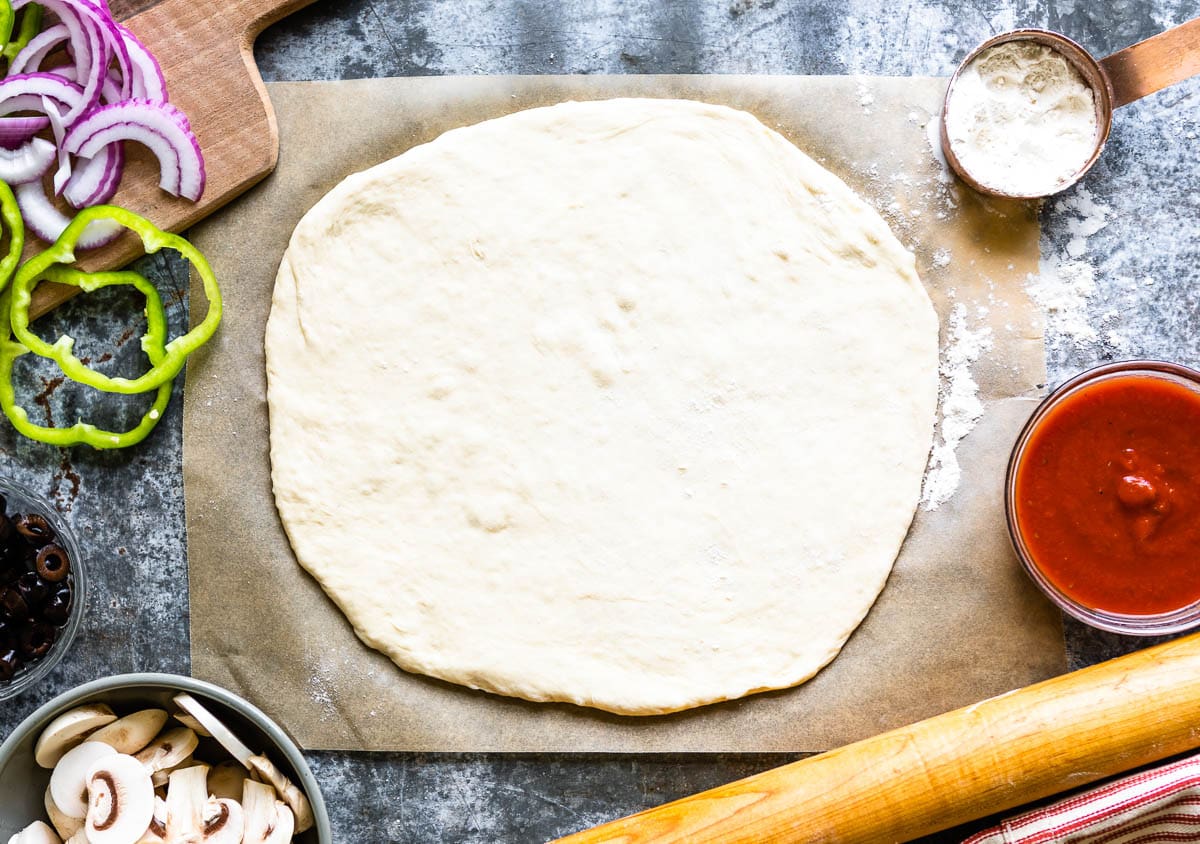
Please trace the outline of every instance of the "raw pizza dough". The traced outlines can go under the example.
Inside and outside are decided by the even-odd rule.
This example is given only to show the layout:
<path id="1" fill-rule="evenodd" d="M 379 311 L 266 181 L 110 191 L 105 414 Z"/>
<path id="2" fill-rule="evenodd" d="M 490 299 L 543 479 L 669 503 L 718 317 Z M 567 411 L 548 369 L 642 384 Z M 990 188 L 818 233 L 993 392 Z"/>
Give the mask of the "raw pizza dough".
<path id="1" fill-rule="evenodd" d="M 456 130 L 340 183 L 301 220 L 281 264 L 266 336 L 274 491 L 296 557 L 346 613 L 360 638 L 410 671 L 534 701 L 566 701 L 625 714 L 663 713 L 803 682 L 832 659 L 878 597 L 912 518 L 931 441 L 937 393 L 937 320 L 913 261 L 879 216 L 838 179 L 747 113 L 697 102 L 627 99 L 543 107 Z"/>

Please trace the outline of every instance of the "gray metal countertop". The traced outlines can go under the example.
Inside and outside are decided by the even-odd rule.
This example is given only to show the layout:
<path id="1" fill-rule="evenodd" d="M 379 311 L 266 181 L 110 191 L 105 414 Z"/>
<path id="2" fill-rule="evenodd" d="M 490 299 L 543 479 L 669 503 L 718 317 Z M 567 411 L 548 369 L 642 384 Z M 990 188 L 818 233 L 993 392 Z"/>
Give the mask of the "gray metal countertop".
<path id="1" fill-rule="evenodd" d="M 546 73 L 725 73 L 947 75 L 971 47 L 996 32 L 1020 26 L 1042 26 L 1066 33 L 1100 57 L 1200 14 L 1197 0 L 1030 0 L 889 2 L 884 0 L 452 0 L 321 0 L 264 32 L 255 52 L 267 80 L 338 79 L 398 75 Z M 1106 154 L 1081 185 L 1044 205 L 1042 253 L 1072 266 L 1069 300 L 1053 299 L 1048 328 L 1048 365 L 1051 385 L 1104 360 L 1154 356 L 1200 366 L 1200 198 L 1200 80 L 1191 81 L 1119 111 Z M 487 842 L 544 840 L 781 764 L 790 757 L 765 755 L 602 757 L 312 753 L 308 756 L 326 791 L 338 842 Z M 138 670 L 188 673 L 187 592 L 181 468 L 181 403 L 177 394 L 158 431 L 143 446 L 123 453 L 65 452 L 23 440 L 0 424 L 1 470 L 55 499 L 93 553 L 93 584 L 84 631 L 51 682 L 0 707 L 0 738 L 51 695 L 96 676 Z M 120 293 L 80 298 L 47 321 L 46 334 L 85 322 L 97 345 L 121 340 Z M 1131 650 L 1143 643 L 1067 625 L 1068 650 L 1073 668 Z M 55 384 L 46 369 L 37 405 L 54 419 L 89 408 L 89 396 Z M 160 283 L 175 319 L 181 319 L 187 271 L 157 257 L 141 267 Z M 937 839 L 960 840 L 966 830 Z"/>

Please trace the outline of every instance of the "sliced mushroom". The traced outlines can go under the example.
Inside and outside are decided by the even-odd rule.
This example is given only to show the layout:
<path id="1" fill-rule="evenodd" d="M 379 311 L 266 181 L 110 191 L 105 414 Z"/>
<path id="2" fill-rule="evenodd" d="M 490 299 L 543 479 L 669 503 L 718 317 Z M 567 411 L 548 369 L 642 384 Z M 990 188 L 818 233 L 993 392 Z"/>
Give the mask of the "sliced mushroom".
<path id="1" fill-rule="evenodd" d="M 200 722 L 192 716 L 182 712 L 174 714 L 175 719 L 185 726 L 191 729 L 202 737 L 212 737 Z"/>
<path id="2" fill-rule="evenodd" d="M 44 795 L 44 804 L 48 817 L 59 836 L 64 839 L 69 839 L 83 827 L 83 818 L 70 818 L 63 813 L 54 802 L 48 786 Z"/>
<path id="3" fill-rule="evenodd" d="M 244 833 L 244 812 L 239 802 L 224 798 L 210 798 L 205 805 L 203 837 L 202 841 L 206 844 L 242 844 Z"/>
<path id="4" fill-rule="evenodd" d="M 241 802 L 243 798 L 243 781 L 245 777 L 245 769 L 238 763 L 231 761 L 225 761 L 212 768 L 208 778 L 208 791 L 212 797 L 220 799 L 229 799 Z"/>
<path id="5" fill-rule="evenodd" d="M 231 755 L 250 770 L 253 778 L 271 784 L 293 812 L 296 832 L 300 833 L 312 827 L 314 820 L 310 803 L 304 792 L 293 783 L 264 755 L 255 755 L 214 715 L 189 694 L 181 693 L 174 698 L 176 704 L 188 714 L 195 718 Z"/>
<path id="6" fill-rule="evenodd" d="M 147 709 L 123 717 L 103 727 L 88 737 L 90 741 L 97 741 L 112 745 L 119 753 L 133 755 L 147 747 L 161 731 L 168 718 L 167 711 L 160 709 Z"/>
<path id="7" fill-rule="evenodd" d="M 176 767 L 191 755 L 198 745 L 198 738 L 192 730 L 184 727 L 164 731 L 148 746 L 136 754 L 136 758 L 144 765 L 151 774 Z"/>
<path id="8" fill-rule="evenodd" d="M 166 827 L 167 809 L 165 800 L 156 795 L 154 803 L 154 813 L 149 827 L 136 844 L 166 844 Z"/>
<path id="9" fill-rule="evenodd" d="M 154 772 L 152 776 L 153 785 L 157 788 L 165 787 L 169 781 L 170 774 L 177 770 L 184 768 L 191 767 L 196 764 L 194 756 L 190 755 L 178 764 L 169 768 Z"/>
<path id="10" fill-rule="evenodd" d="M 134 757 L 123 753 L 101 758 L 92 765 L 87 775 L 88 807 L 85 828 L 89 844 L 134 844 L 150 826 L 153 817 L 155 797 L 149 771 Z"/>
<path id="11" fill-rule="evenodd" d="M 251 770 L 261 775 L 264 780 L 273 786 L 282 800 L 292 810 L 295 821 L 295 833 L 299 834 L 311 828 L 315 822 L 310 802 L 303 792 L 285 776 L 278 769 L 267 757 L 259 755 L 250 758 L 249 763 Z"/>
<path id="12" fill-rule="evenodd" d="M 83 827 L 76 832 L 76 833 L 66 840 L 65 844 L 89 844 L 86 831 Z"/>
<path id="13" fill-rule="evenodd" d="M 66 753 L 54 768 L 49 785 L 52 799 L 65 816 L 75 818 L 83 818 L 87 815 L 88 805 L 86 778 L 93 764 L 104 758 L 117 755 L 117 751 L 109 745 L 96 742 L 84 742 Z"/>
<path id="14" fill-rule="evenodd" d="M 170 842 L 199 842 L 203 840 L 205 806 L 208 801 L 207 778 L 209 769 L 208 765 L 198 765 L 174 771 L 170 776 L 166 804 L 166 839 Z"/>
<path id="15" fill-rule="evenodd" d="M 193 697 L 185 692 L 175 696 L 174 701 L 187 714 L 191 716 L 239 762 L 250 769 L 249 759 L 253 756 L 253 752 L 243 743 L 214 715 Z"/>
<path id="16" fill-rule="evenodd" d="M 276 797 L 275 790 L 269 785 L 246 779 L 244 783 L 244 799 L 243 808 L 245 819 L 245 826 L 243 844 L 288 844 L 293 836 L 295 823 L 291 809 Z"/>
<path id="17" fill-rule="evenodd" d="M 48 825 L 41 821 L 35 821 L 10 838 L 8 844 L 62 844 L 61 839 Z"/>
<path id="18" fill-rule="evenodd" d="M 37 764 L 45 768 L 54 768 L 65 753 L 82 742 L 90 733 L 118 719 L 112 709 L 106 705 L 97 704 L 78 707 L 55 718 L 43 731 L 36 744 L 34 753 Z"/>

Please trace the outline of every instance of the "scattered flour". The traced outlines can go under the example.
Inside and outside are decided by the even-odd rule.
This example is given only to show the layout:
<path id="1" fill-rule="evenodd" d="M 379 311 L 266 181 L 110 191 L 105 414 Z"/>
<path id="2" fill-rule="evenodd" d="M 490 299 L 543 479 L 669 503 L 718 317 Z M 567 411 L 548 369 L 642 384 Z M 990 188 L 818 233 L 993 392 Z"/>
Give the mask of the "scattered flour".
<path id="1" fill-rule="evenodd" d="M 1088 239 L 1107 225 L 1111 215 L 1110 207 L 1097 201 L 1085 186 L 1079 185 L 1072 194 L 1062 199 L 1056 212 L 1065 216 L 1066 241 L 1057 251 L 1044 248 L 1037 276 L 1028 276 L 1027 291 L 1045 314 L 1047 342 L 1052 346 L 1066 344 L 1079 348 L 1100 342 L 1103 338 L 1089 319 L 1088 305 L 1098 288 L 1095 267 L 1085 258 Z"/>
<path id="2" fill-rule="evenodd" d="M 921 505 L 927 511 L 935 510 L 953 495 L 960 483 L 961 470 L 956 451 L 958 445 L 975 426 L 983 414 L 984 408 L 971 367 L 992 344 L 992 330 L 987 325 L 972 329 L 967 325 L 967 308 L 961 303 L 956 303 L 951 310 L 948 321 L 947 342 L 942 352 L 939 370 L 941 381 L 939 428 L 935 440 L 922 492 Z"/>
<path id="3" fill-rule="evenodd" d="M 311 701 L 321 709 L 321 721 L 327 721 L 338 716 L 338 709 L 335 703 L 331 689 L 337 676 L 335 667 L 331 665 L 327 655 L 316 654 L 309 650 L 306 654 L 306 660 L 310 667 L 310 672 L 307 682 L 307 690 Z"/>
<path id="4" fill-rule="evenodd" d="M 1027 291 L 1045 314 L 1048 336 L 1067 340 L 1077 345 L 1095 342 L 1099 336 L 1087 319 L 1087 304 L 1097 288 L 1094 269 L 1090 263 L 1082 260 L 1073 260 L 1052 254 L 1041 256 L 1038 276 L 1030 276 Z"/>
<path id="5" fill-rule="evenodd" d="M 871 113 L 871 106 L 875 103 L 875 98 L 865 83 L 859 82 L 857 86 L 856 92 L 859 98 L 859 104 L 866 115 Z"/>

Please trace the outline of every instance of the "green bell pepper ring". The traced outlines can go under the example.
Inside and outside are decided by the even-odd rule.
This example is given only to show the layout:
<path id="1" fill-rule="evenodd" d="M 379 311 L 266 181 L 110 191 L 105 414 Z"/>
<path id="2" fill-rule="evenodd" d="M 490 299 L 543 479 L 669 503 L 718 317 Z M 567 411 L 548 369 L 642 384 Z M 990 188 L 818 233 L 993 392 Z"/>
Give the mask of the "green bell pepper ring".
<path id="1" fill-rule="evenodd" d="M 19 263 L 24 247 L 24 229 L 23 218 L 13 192 L 6 182 L 0 181 L 0 220 L 8 230 L 10 241 L 8 252 L 0 262 L 0 291 L 5 288 Z"/>
<path id="2" fill-rule="evenodd" d="M 31 39 L 41 31 L 43 16 L 43 9 L 41 5 L 31 3 L 25 7 L 16 40 L 10 42 L 15 17 L 9 0 L 5 0 L 4 5 L 8 7 L 8 13 L 7 22 L 2 25 L 7 29 L 7 34 L 3 40 L 6 42 L 1 53 L 10 64 Z M 4 29 L 0 29 L 0 34 L 4 34 Z"/>
<path id="3" fill-rule="evenodd" d="M 15 15 L 10 0 L 0 0 L 0 44 L 3 44 L 6 50 L 12 36 L 15 19 Z"/>
<path id="4" fill-rule="evenodd" d="M 45 427 L 31 422 L 25 409 L 17 404 L 12 377 L 15 359 L 29 351 L 25 346 L 13 341 L 6 326 L 0 345 L 0 408 L 18 432 L 31 439 L 61 447 L 86 444 L 98 449 L 114 449 L 135 445 L 144 439 L 154 428 L 163 415 L 171 397 L 172 381 L 159 386 L 153 403 L 138 425 L 126 432 L 107 431 L 81 421 L 64 428 Z M 134 272 L 119 272 L 88 274 L 73 269 L 58 267 L 47 271 L 46 278 L 63 283 L 76 283 L 86 291 L 119 284 L 132 285 L 146 297 L 147 330 L 142 339 L 142 347 L 153 366 L 161 363 L 167 354 L 163 342 L 167 328 L 165 311 L 156 288 L 147 280 Z M 12 294 L 11 290 L 0 296 L 0 315 L 11 308 Z"/>
<path id="5" fill-rule="evenodd" d="M 34 354 L 55 360 L 68 378 L 103 391 L 127 394 L 141 393 L 169 384 L 182 369 L 188 356 L 212 337 L 221 319 L 222 303 L 219 287 L 212 269 L 202 254 L 183 238 L 161 230 L 143 218 L 122 208 L 100 205 L 80 211 L 52 246 L 27 262 L 18 270 L 12 283 L 11 328 L 16 340 Z M 74 338 L 64 335 L 50 345 L 29 330 L 29 309 L 33 289 L 54 267 L 75 262 L 74 248 L 87 225 L 101 219 L 111 220 L 139 234 L 147 255 L 168 247 L 177 251 L 195 268 L 201 279 L 208 302 L 208 309 L 204 319 L 184 335 L 165 343 L 163 359 L 151 362 L 150 370 L 134 379 L 107 376 L 86 366 L 73 354 Z M 86 274 L 65 274 L 66 283 L 81 285 Z"/>

